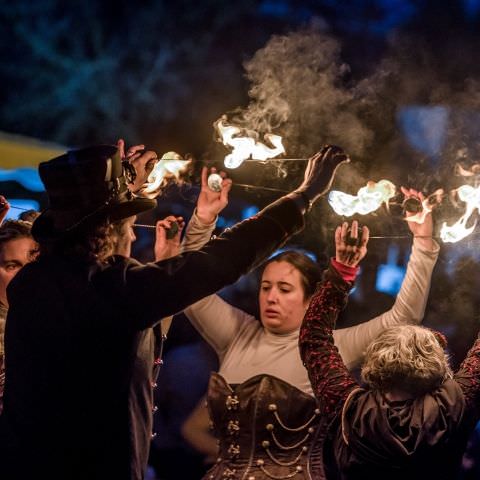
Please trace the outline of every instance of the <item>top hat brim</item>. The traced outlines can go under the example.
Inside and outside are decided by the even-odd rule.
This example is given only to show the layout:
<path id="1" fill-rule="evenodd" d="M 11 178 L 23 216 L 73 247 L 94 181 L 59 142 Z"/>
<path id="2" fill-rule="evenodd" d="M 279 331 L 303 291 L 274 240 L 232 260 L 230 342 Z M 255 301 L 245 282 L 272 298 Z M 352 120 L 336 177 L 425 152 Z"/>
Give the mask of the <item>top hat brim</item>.
<path id="1" fill-rule="evenodd" d="M 37 242 L 58 240 L 76 232 L 82 228 L 95 223 L 101 220 L 107 219 L 111 222 L 115 222 L 155 208 L 157 204 L 155 199 L 137 197 L 131 200 L 118 203 L 107 204 L 92 212 L 78 211 L 74 216 L 71 211 L 63 212 L 60 210 L 48 209 L 41 213 L 39 217 L 34 221 L 31 232 L 33 237 Z"/>

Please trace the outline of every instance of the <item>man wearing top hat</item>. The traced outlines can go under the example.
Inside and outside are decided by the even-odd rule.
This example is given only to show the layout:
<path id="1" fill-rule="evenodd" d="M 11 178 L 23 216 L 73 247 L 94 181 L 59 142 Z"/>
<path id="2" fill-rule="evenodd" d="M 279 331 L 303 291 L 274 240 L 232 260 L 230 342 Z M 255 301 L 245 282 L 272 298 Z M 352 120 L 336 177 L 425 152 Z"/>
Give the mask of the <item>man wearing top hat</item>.
<path id="1" fill-rule="evenodd" d="M 49 208 L 34 222 L 32 234 L 40 246 L 39 259 L 23 268 L 8 287 L 9 310 L 6 331 L 6 381 L 3 414 L 0 418 L 0 478 L 5 479 L 142 479 L 146 468 L 152 423 L 153 366 L 159 362 L 158 347 L 153 328 L 160 318 L 173 314 L 230 283 L 259 263 L 303 227 L 303 217 L 313 202 L 328 189 L 336 169 L 347 157 L 340 148 L 328 146 L 309 160 L 303 182 L 298 189 L 270 205 L 254 217 L 240 223 L 200 250 L 159 262 L 143 265 L 127 256 L 111 255 L 121 244 L 127 253 L 133 238 L 131 227 L 135 215 L 155 207 L 156 201 L 135 195 L 128 186 L 134 179 L 118 148 L 105 145 L 76 150 L 39 165 L 39 172 L 49 198 Z M 136 171 L 139 179 L 144 172 Z M 131 185 L 138 186 L 138 179 Z"/>

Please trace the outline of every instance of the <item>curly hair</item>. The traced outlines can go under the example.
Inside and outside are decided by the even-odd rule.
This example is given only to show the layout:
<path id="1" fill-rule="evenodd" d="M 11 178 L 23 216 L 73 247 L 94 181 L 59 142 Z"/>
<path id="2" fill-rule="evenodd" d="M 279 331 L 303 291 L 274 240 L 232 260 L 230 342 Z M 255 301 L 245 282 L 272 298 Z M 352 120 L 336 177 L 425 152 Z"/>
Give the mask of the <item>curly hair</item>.
<path id="1" fill-rule="evenodd" d="M 32 238 L 31 231 L 32 226 L 31 222 L 19 220 L 6 220 L 0 227 L 0 250 L 4 244 L 13 240 L 24 238 Z"/>
<path id="2" fill-rule="evenodd" d="M 72 233 L 53 242 L 40 242 L 40 248 L 41 256 L 54 255 L 58 255 L 71 258 L 78 261 L 90 263 L 95 262 L 105 263 L 109 256 L 113 256 L 119 237 L 123 233 L 125 225 L 128 219 L 124 219 L 113 223 L 106 219 L 93 225 L 86 225 L 82 228 L 75 229 Z"/>
<path id="3" fill-rule="evenodd" d="M 400 390 L 418 396 L 426 393 L 438 387 L 448 378 L 452 378 L 453 376 L 448 357 L 434 332 L 427 328 L 418 326 L 408 325 L 389 328 L 368 346 L 361 372 L 362 378 L 367 385 L 372 389 L 384 392 L 395 390 Z"/>

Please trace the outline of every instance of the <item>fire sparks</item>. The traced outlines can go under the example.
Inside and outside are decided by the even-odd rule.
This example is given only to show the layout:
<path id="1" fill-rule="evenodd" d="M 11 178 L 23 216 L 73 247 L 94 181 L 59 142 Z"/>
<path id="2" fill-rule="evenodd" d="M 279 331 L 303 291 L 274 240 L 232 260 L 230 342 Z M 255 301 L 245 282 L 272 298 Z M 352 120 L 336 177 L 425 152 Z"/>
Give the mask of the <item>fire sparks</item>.
<path id="1" fill-rule="evenodd" d="M 449 227 L 445 221 L 441 226 L 440 236 L 443 242 L 450 243 L 455 243 L 471 234 L 475 228 L 476 224 L 476 220 L 470 227 L 466 226 L 475 210 L 480 211 L 480 187 L 474 187 L 470 185 L 463 185 L 456 190 L 456 192 L 460 200 L 466 203 L 466 208 L 465 213 L 461 216 L 459 220 Z"/>
<path id="2" fill-rule="evenodd" d="M 389 199 L 395 195 L 396 188 L 394 184 L 387 180 L 381 180 L 378 182 L 369 181 L 366 186 L 359 189 L 356 196 L 339 191 L 330 191 L 328 198 L 328 202 L 337 214 L 345 216 L 351 216 L 357 213 L 363 215 L 376 211 L 383 203 L 388 203 Z"/>
<path id="3" fill-rule="evenodd" d="M 220 138 L 224 145 L 232 148 L 232 152 L 225 157 L 224 161 L 225 167 L 233 169 L 239 167 L 244 161 L 250 158 L 263 161 L 277 156 L 285 152 L 282 142 L 282 137 L 277 135 L 267 133 L 264 136 L 265 141 L 271 144 L 273 148 L 261 143 L 251 136 L 245 135 L 245 130 L 233 125 L 229 125 L 223 117 L 215 123 L 215 127 L 219 134 Z"/>
<path id="4" fill-rule="evenodd" d="M 148 177 L 147 182 L 143 187 L 140 193 L 140 195 L 150 198 L 155 198 L 168 181 L 174 179 L 178 181 L 181 174 L 186 170 L 190 163 L 190 160 L 185 160 L 178 154 L 174 152 L 166 152 L 155 165 Z"/>

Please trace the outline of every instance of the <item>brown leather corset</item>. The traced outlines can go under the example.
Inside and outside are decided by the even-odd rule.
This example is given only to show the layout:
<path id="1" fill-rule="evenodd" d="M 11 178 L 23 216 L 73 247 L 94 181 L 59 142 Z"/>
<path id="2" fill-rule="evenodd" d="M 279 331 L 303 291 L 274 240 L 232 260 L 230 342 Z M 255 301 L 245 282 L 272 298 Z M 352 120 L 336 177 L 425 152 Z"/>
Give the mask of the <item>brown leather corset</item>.
<path id="1" fill-rule="evenodd" d="M 292 478 L 296 480 L 311 479 L 310 458 L 313 442 L 320 418 L 319 412 L 315 399 L 289 384 L 275 377 L 267 375 L 258 375 L 232 388 L 220 374 L 213 373 L 210 379 L 208 394 L 208 403 L 214 431 L 220 443 L 220 453 L 216 464 L 203 479 L 240 479 L 247 480 Z"/>

